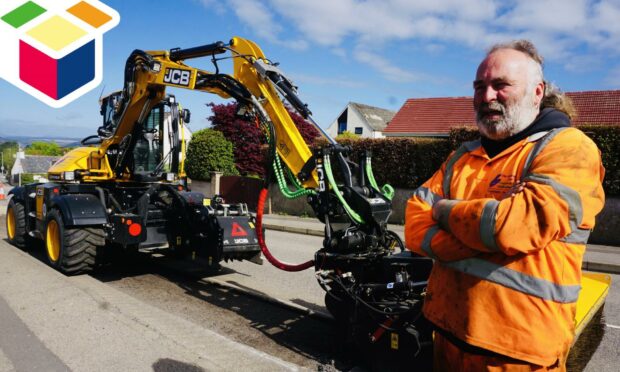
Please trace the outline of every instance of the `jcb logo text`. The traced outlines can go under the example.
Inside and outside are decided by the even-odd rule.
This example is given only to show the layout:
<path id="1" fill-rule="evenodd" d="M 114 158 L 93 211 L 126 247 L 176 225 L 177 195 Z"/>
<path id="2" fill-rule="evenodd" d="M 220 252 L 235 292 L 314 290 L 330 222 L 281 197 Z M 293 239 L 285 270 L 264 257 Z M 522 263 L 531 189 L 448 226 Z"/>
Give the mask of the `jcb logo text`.
<path id="1" fill-rule="evenodd" d="M 191 74 L 191 71 L 187 70 L 173 69 L 167 68 L 163 79 L 164 83 L 170 83 L 185 86 L 189 86 Z"/>

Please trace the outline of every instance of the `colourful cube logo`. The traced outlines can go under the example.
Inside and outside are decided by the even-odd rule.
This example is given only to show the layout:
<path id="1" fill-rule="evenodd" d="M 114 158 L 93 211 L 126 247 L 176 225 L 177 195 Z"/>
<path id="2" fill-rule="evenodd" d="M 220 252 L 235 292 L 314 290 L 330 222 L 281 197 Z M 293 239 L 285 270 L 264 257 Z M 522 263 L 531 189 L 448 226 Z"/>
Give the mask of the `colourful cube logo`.
<path id="1" fill-rule="evenodd" d="M 62 107 L 98 86 L 102 79 L 102 56 L 103 34 L 117 25 L 121 18 L 116 11 L 97 0 L 1 0 L 0 5 L 0 48 L 3 52 L 3 57 L 0 61 L 0 76 L 4 79 L 52 107 Z"/>

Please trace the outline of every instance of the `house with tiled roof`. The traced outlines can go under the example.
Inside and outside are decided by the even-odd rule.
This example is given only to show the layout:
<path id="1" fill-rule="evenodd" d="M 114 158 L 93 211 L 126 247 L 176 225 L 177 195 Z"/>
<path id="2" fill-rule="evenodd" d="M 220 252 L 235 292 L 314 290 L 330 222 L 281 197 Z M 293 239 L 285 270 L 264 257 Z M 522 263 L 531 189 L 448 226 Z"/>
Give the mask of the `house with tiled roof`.
<path id="1" fill-rule="evenodd" d="M 382 132 L 397 112 L 389 110 L 358 103 L 350 102 L 338 116 L 336 120 L 331 123 L 326 130 L 330 136 L 335 137 L 345 131 L 356 134 L 365 138 L 383 138 Z"/>
<path id="2" fill-rule="evenodd" d="M 620 90 L 607 90 L 605 91 L 593 91 L 571 92 L 566 92 L 566 95 L 571 98 L 578 114 L 573 121 L 573 125 L 582 125 L 586 124 L 601 125 L 620 125 Z"/>
<path id="3" fill-rule="evenodd" d="M 472 97 L 441 97 L 439 98 L 418 98 L 408 99 L 396 114 L 383 132 L 386 137 L 407 137 L 411 136 L 444 137 L 449 135 L 450 128 L 457 126 L 476 126 Z M 567 96 L 571 98 L 578 114 L 573 121 L 574 125 L 592 124 L 597 125 L 620 125 L 620 90 L 608 90 L 606 91 L 594 91 L 566 92 Z"/>
<path id="4" fill-rule="evenodd" d="M 408 99 L 394 117 L 384 132 L 385 137 L 419 136 L 440 137 L 447 136 L 451 127 L 467 125 L 475 125 L 475 114 L 473 110 L 473 104 L 472 97 L 442 97 L 438 98 L 420 98 Z"/>
<path id="5" fill-rule="evenodd" d="M 61 157 L 59 156 L 26 155 L 23 151 L 18 151 L 16 155 L 16 159 L 11 171 L 11 175 L 10 182 L 17 185 L 19 182 L 20 175 L 25 174 L 33 175 L 37 181 L 41 177 L 45 177 L 49 168 Z"/>

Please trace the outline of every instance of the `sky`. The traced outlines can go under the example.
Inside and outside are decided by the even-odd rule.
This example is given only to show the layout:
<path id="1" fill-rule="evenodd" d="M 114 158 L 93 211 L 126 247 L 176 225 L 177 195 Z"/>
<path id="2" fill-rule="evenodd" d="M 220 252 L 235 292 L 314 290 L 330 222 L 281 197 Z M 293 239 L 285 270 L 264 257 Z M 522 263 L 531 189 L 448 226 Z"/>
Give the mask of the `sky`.
<path id="1" fill-rule="evenodd" d="M 122 88 L 124 63 L 133 49 L 166 50 L 177 47 L 188 48 L 240 36 L 256 42 L 271 61 L 280 62 L 280 67 L 298 86 L 300 97 L 308 104 L 316 121 L 325 129 L 336 119 L 350 101 L 397 111 L 408 98 L 471 96 L 475 71 L 486 50 L 494 43 L 524 38 L 533 41 L 545 59 L 545 78 L 559 86 L 563 91 L 578 91 L 620 89 L 620 0 L 312 0 L 101 0 L 121 14 L 120 24 L 104 35 L 103 83 L 98 87 L 59 110 L 51 108 L 6 82 L 0 80 L 0 138 L 7 135 L 81 138 L 95 133 L 101 121 L 98 104 L 99 96 Z M 225 102 L 213 95 L 176 89 L 168 89 L 192 114 L 191 130 L 198 130 L 210 126 L 207 118 L 211 113 L 207 103 Z M 192 66 L 213 71 L 210 59 L 188 60 Z M 223 62 L 219 71 L 232 73 L 230 66 Z"/>

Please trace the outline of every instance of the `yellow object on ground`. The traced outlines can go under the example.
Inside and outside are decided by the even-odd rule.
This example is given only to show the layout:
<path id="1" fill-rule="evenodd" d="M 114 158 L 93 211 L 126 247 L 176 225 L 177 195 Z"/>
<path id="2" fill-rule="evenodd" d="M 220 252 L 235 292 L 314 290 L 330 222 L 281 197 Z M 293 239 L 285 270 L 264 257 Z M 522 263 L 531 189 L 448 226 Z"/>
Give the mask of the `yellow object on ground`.
<path id="1" fill-rule="evenodd" d="M 611 282 L 610 275 L 600 273 L 584 272 L 582 278 L 581 284 L 582 286 L 577 303 L 575 321 L 575 342 L 596 313 L 602 306 L 608 293 Z"/>

